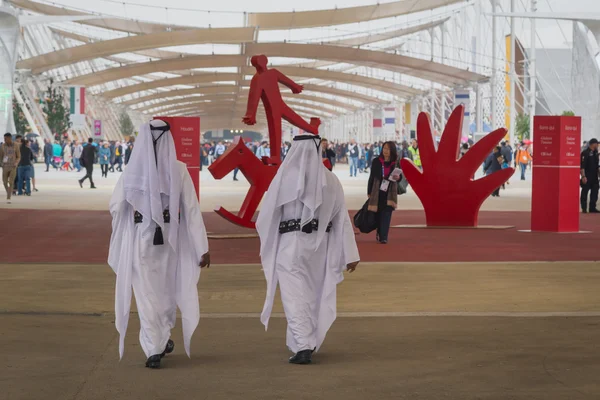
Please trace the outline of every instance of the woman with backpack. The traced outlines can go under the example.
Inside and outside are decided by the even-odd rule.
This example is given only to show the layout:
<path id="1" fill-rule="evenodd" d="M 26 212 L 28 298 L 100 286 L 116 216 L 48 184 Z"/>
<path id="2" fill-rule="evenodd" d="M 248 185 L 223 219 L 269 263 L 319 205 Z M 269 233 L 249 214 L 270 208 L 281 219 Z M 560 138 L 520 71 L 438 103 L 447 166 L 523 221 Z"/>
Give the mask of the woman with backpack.
<path id="1" fill-rule="evenodd" d="M 392 212 L 397 208 L 398 190 L 398 184 L 402 175 L 397 173 L 396 168 L 399 168 L 399 160 L 396 146 L 394 142 L 389 141 L 384 143 L 382 147 L 381 155 L 373 160 L 368 183 L 368 210 L 377 213 L 378 226 L 376 239 L 379 244 L 387 244 L 389 231 L 391 222 Z"/>

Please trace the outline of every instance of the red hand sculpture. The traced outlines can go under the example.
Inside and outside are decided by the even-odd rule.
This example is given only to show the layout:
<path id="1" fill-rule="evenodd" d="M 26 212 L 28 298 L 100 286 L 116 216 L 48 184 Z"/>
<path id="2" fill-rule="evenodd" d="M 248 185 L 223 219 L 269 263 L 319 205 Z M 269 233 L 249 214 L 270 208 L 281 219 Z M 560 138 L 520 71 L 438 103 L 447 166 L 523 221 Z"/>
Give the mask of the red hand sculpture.
<path id="1" fill-rule="evenodd" d="M 423 204 L 428 226 L 477 226 L 479 209 L 485 200 L 494 190 L 507 181 L 514 172 L 514 168 L 507 168 L 477 180 L 473 180 L 474 174 L 501 139 L 505 136 L 506 130 L 502 128 L 488 134 L 467 151 L 461 159 L 457 160 L 462 130 L 464 106 L 459 106 L 453 111 L 444 130 L 437 153 L 435 149 L 428 117 L 424 112 L 419 115 L 417 125 L 419 148 L 423 171 L 422 172 L 408 159 L 401 159 L 401 166 L 408 181 Z"/>

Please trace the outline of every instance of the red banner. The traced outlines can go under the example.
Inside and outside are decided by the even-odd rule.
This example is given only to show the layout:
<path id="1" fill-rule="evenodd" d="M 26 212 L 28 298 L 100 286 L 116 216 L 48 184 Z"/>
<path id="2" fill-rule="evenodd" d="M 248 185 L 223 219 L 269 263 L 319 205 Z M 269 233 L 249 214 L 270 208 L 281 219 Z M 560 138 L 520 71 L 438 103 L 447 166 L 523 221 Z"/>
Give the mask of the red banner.
<path id="1" fill-rule="evenodd" d="M 534 117 L 533 178 L 531 226 L 532 231 L 561 232 L 579 232 L 579 196 L 581 117 L 543 116 Z"/>
<path id="2" fill-rule="evenodd" d="M 172 136 L 174 140 L 178 160 L 186 164 L 189 173 L 195 186 L 198 198 L 199 198 L 200 182 L 200 117 L 154 117 L 170 124 Z"/>

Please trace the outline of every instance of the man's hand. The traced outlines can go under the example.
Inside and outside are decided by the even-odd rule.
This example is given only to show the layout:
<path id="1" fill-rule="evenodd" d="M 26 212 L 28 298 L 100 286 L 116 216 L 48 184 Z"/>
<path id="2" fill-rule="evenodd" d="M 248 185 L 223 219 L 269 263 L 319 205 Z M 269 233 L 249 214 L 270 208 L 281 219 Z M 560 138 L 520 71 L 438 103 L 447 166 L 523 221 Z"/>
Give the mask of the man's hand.
<path id="1" fill-rule="evenodd" d="M 207 253 L 203 255 L 199 266 L 202 268 L 210 268 L 211 261 L 209 252 L 207 252 Z"/>
<path id="2" fill-rule="evenodd" d="M 582 182 L 583 184 L 587 184 L 587 179 L 584 175 L 584 177 L 582 177 Z"/>
<path id="3" fill-rule="evenodd" d="M 255 125 L 256 123 L 256 118 L 255 116 L 247 115 L 243 117 L 242 121 L 247 125 Z"/>
<path id="4" fill-rule="evenodd" d="M 357 261 L 347 265 L 347 269 L 349 273 L 350 273 L 354 272 L 359 263 L 359 261 Z"/>
<path id="5" fill-rule="evenodd" d="M 302 93 L 303 89 L 304 89 L 303 85 L 298 85 L 292 89 L 292 93 L 294 94 L 298 94 Z"/>

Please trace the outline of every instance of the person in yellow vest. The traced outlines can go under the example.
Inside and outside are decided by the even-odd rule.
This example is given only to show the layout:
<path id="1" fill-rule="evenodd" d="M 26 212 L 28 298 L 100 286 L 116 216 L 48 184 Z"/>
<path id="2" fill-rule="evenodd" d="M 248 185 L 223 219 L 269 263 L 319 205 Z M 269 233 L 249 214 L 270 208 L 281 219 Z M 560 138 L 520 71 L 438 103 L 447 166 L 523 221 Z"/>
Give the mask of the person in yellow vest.
<path id="1" fill-rule="evenodd" d="M 532 160 L 532 157 L 528 145 L 523 142 L 522 141 L 516 153 L 515 162 L 515 166 L 520 168 L 521 172 L 521 180 L 525 180 L 525 175 L 527 167 Z"/>
<path id="2" fill-rule="evenodd" d="M 412 159 L 415 165 L 421 169 L 422 169 L 422 164 L 420 159 L 420 155 L 418 147 L 418 144 L 416 139 L 412 139 L 411 144 L 411 145 L 408 149 L 412 156 Z"/>

